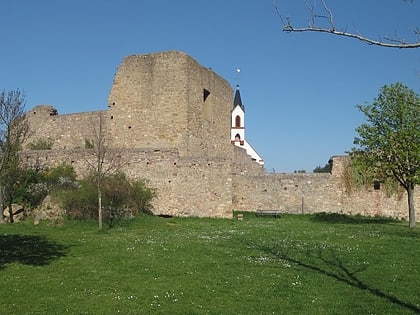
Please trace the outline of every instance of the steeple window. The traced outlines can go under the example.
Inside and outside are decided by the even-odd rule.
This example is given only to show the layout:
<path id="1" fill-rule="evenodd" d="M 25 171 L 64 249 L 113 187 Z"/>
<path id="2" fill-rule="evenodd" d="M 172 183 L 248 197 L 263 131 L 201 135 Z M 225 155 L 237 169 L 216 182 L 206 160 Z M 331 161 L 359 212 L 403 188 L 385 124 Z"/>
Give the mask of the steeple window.
<path id="1" fill-rule="evenodd" d="M 235 127 L 241 127 L 241 118 L 238 114 L 235 118 Z"/>

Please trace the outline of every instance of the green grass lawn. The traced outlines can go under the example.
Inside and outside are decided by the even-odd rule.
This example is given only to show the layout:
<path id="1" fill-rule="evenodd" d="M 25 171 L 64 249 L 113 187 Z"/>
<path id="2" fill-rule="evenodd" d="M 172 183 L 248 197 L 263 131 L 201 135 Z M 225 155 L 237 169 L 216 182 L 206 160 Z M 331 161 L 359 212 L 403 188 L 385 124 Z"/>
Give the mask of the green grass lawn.
<path id="1" fill-rule="evenodd" d="M 96 222 L 67 221 L 63 226 L 54 226 L 43 223 L 37 226 L 28 223 L 0 225 L 0 314 L 247 314 L 420 314 L 420 228 L 409 230 L 408 224 L 384 219 L 321 214 L 309 216 L 284 215 L 280 218 L 260 218 L 247 212 L 243 221 L 223 219 L 165 218 L 143 216 L 134 220 L 121 222 L 104 232 L 98 232 Z"/>

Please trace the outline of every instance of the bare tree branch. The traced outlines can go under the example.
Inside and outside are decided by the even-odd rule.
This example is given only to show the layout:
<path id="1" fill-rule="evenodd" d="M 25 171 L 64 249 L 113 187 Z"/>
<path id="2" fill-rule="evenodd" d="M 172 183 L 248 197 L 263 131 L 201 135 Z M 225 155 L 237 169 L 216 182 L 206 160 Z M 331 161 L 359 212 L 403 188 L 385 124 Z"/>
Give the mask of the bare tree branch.
<path id="1" fill-rule="evenodd" d="M 92 133 L 93 138 L 92 145 L 92 152 L 95 158 L 95 160 L 86 159 L 88 166 L 93 173 L 96 179 L 98 198 L 98 226 L 99 230 L 102 230 L 103 211 L 102 210 L 102 198 L 103 182 L 106 177 L 111 174 L 117 172 L 121 169 L 123 163 L 121 158 L 123 153 L 123 150 L 112 149 L 108 147 L 108 140 L 106 134 L 106 124 L 103 112 L 99 112 L 98 120 L 98 124 L 92 123 L 93 128 Z"/>
<path id="2" fill-rule="evenodd" d="M 272 0 L 273 4 L 276 13 L 280 18 L 283 25 L 283 31 L 288 32 L 318 32 L 353 38 L 371 45 L 392 48 L 420 48 L 420 42 L 408 42 L 401 39 L 384 37 L 384 40 L 375 40 L 360 34 L 337 30 L 335 26 L 334 15 L 327 5 L 325 0 L 321 0 L 323 8 L 324 14 L 317 14 L 314 6 L 305 1 L 305 4 L 310 13 L 310 21 L 308 27 L 295 27 L 292 23 L 290 18 L 282 15 L 279 8 L 276 3 L 276 0 Z M 317 25 L 317 19 L 326 19 L 329 25 L 328 27 L 322 27 Z M 413 34 L 420 35 L 420 29 L 416 28 Z M 413 2 L 410 0 L 405 0 L 405 2 Z"/>

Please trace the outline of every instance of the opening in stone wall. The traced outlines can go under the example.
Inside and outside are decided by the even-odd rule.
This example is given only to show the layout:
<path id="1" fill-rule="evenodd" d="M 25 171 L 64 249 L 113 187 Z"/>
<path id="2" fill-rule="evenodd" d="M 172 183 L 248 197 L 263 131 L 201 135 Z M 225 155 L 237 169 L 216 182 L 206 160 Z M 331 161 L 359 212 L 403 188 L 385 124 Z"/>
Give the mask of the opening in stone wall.
<path id="1" fill-rule="evenodd" d="M 203 89 L 203 102 L 205 102 L 210 94 L 210 91 L 206 90 L 208 89 Z"/>
<path id="2" fill-rule="evenodd" d="M 203 89 L 203 111 L 204 117 L 207 121 L 211 121 L 212 119 L 212 112 L 211 99 L 213 99 L 209 96 L 212 94 L 207 89 Z"/>

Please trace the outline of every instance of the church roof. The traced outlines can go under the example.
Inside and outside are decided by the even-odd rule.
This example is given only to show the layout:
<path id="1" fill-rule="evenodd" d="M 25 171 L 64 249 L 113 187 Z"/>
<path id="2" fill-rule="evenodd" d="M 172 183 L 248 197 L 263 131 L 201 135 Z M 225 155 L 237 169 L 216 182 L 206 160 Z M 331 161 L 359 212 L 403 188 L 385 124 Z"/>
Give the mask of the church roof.
<path id="1" fill-rule="evenodd" d="M 235 106 L 239 106 L 241 107 L 243 111 L 245 111 L 244 104 L 243 106 L 242 102 L 239 89 L 239 85 L 237 85 L 235 94 L 234 99 L 234 101 L 233 108 L 237 107 Z"/>

